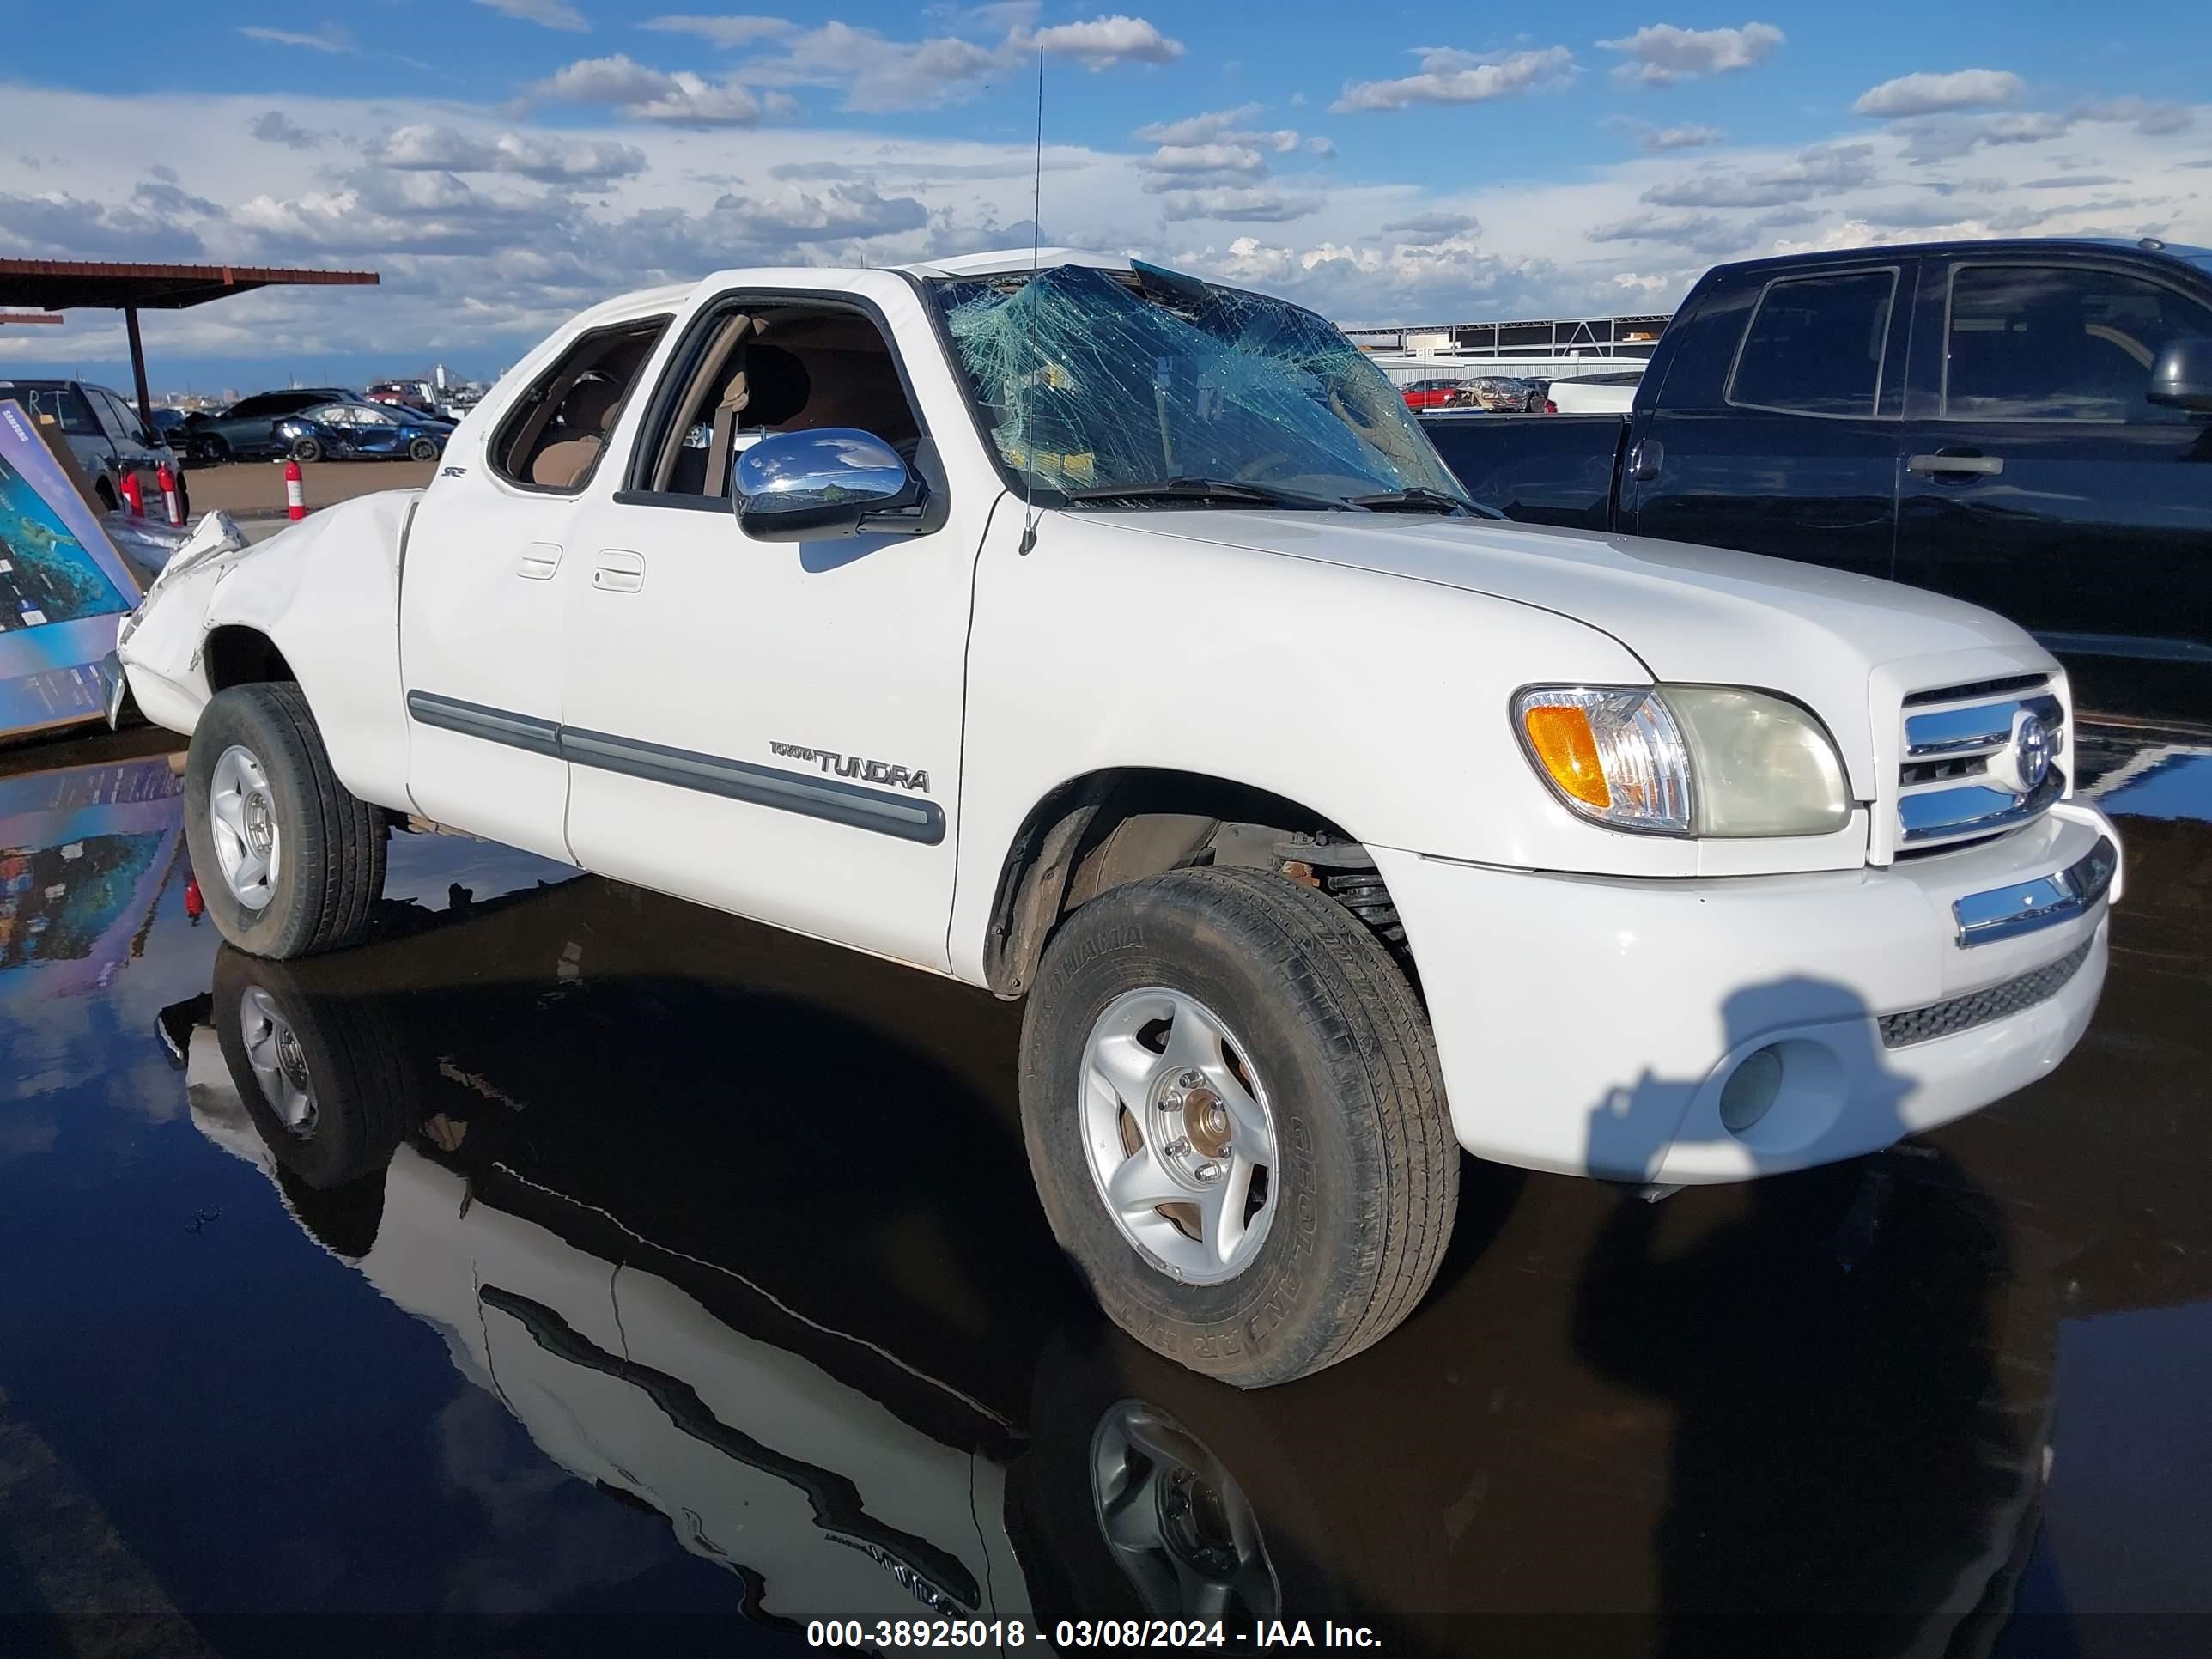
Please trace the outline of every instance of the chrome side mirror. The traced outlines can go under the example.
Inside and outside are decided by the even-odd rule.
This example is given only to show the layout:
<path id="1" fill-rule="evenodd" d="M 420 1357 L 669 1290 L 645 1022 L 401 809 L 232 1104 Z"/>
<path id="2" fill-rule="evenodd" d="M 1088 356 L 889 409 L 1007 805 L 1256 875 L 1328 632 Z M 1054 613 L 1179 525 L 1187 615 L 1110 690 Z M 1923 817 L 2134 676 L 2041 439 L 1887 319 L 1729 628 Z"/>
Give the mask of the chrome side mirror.
<path id="1" fill-rule="evenodd" d="M 769 541 L 805 541 L 852 536 L 876 515 L 892 515 L 890 521 L 867 526 L 870 529 L 896 530 L 916 527 L 897 520 L 898 511 L 920 507 L 923 491 L 899 454 L 880 439 L 859 428 L 827 428 L 769 434 L 738 454 L 733 471 L 732 493 L 738 522 L 748 537 Z"/>

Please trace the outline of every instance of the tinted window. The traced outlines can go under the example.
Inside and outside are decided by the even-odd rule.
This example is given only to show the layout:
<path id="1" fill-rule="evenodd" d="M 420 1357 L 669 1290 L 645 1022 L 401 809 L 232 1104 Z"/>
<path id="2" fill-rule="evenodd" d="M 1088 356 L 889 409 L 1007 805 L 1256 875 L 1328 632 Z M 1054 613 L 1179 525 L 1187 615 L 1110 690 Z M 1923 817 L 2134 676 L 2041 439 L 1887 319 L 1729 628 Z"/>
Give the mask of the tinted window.
<path id="1" fill-rule="evenodd" d="M 271 394 L 259 394 L 242 400 L 225 412 L 231 417 L 252 417 L 273 416 L 280 411 L 281 399 Z"/>
<path id="2" fill-rule="evenodd" d="M 2146 396 L 2152 362 L 2167 342 L 2184 337 L 2212 338 L 2212 309 L 2151 282 L 2120 273 L 2081 268 L 1966 266 L 1954 272 L 1950 301 L 1943 412 L 1947 417 L 1967 419 L 2130 421 L 2188 420 L 2189 413 L 2150 404 Z"/>
<path id="3" fill-rule="evenodd" d="M 1731 403 L 1813 415 L 1871 416 L 1875 410 L 1896 282 L 1895 272 L 1886 270 L 1791 279 L 1773 283 L 1763 295 L 1742 343 L 1727 396 Z"/>
<path id="4" fill-rule="evenodd" d="M 140 425 L 135 411 L 113 395 L 102 391 L 96 391 L 92 393 L 100 411 L 106 415 L 112 437 L 120 442 L 135 442 L 140 440 Z"/>
<path id="5" fill-rule="evenodd" d="M 88 436 L 103 435 L 88 403 L 76 387 L 70 386 L 0 386 L 0 397 L 16 402 L 28 410 L 36 421 L 57 420 L 63 432 L 72 435 Z"/>

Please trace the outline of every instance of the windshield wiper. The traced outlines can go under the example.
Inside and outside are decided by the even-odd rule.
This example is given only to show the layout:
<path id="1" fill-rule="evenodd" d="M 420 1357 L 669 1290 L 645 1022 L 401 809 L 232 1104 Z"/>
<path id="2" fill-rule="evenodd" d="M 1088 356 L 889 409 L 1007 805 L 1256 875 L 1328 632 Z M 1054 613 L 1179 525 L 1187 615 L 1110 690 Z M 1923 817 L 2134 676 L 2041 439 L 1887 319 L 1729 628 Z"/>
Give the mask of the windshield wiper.
<path id="1" fill-rule="evenodd" d="M 1463 498 L 1425 487 L 1414 487 L 1348 497 L 1351 505 L 1377 510 L 1437 511 L 1455 514 L 1464 513 L 1476 516 L 1490 516 L 1477 505 Z"/>
<path id="2" fill-rule="evenodd" d="M 1119 499 L 1198 501 L 1211 501 L 1325 509 L 1334 511 L 1348 510 L 1343 500 L 1238 481 L 1179 476 L 1167 479 L 1125 484 L 1092 486 L 1062 493 L 1069 502 L 1093 502 Z"/>

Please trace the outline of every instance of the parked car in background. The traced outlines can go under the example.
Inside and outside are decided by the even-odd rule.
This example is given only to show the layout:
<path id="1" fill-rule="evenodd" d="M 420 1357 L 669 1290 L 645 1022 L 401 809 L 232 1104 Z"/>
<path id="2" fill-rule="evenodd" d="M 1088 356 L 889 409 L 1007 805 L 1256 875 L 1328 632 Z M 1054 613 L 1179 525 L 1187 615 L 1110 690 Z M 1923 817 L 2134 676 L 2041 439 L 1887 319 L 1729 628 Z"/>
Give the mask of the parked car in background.
<path id="1" fill-rule="evenodd" d="M 1492 375 L 1475 378 L 1463 383 L 1463 394 L 1459 405 L 1493 412 L 1526 412 L 1529 397 L 1527 382 L 1516 377 Z"/>
<path id="2" fill-rule="evenodd" d="M 2021 623 L 2069 665 L 2083 703 L 2106 712 L 2203 719 L 2212 711 L 2212 251 L 2145 241 L 2019 240 L 1934 243 L 1790 256 L 1714 268 L 1698 283 L 1660 340 L 1629 415 L 1497 425 L 1441 416 L 1427 429 L 1474 497 L 1520 519 L 1743 549 L 1902 581 L 1991 607 Z M 1565 415 L 1567 381 L 1551 393 Z"/>
<path id="3" fill-rule="evenodd" d="M 371 383 L 367 389 L 366 398 L 368 402 L 408 410 L 422 414 L 435 414 L 436 409 L 431 389 L 423 382 L 402 380 L 381 380 Z"/>
<path id="4" fill-rule="evenodd" d="M 1525 413 L 1556 412 L 1548 403 L 1548 392 L 1553 381 L 1550 377 L 1523 377 L 1522 384 L 1527 392 L 1522 407 Z"/>
<path id="5" fill-rule="evenodd" d="M 1638 388 L 1644 378 L 1644 369 L 1641 365 L 1635 369 L 1553 380 L 1547 395 L 1547 412 L 1557 414 L 1625 413 L 1633 406 Z"/>
<path id="6" fill-rule="evenodd" d="M 1959 601 L 1739 554 L 1512 526 L 1470 506 L 1381 371 L 1313 313 L 1127 259 L 1023 248 L 902 270 L 737 270 L 611 301 L 557 328 L 464 426 L 429 486 L 342 501 L 259 543 L 176 560 L 118 632 L 118 660 L 144 714 L 190 738 L 183 813 L 209 919 L 240 951 L 284 959 L 344 947 L 369 935 L 393 824 L 420 817 L 1027 1002 L 1018 1087 L 1030 1167 L 1056 1237 L 1114 1320 L 1177 1363 L 1247 1387 L 1286 1381 L 1358 1352 L 1412 1313 L 1445 1259 L 1462 1156 L 1646 1186 L 1741 1181 L 1852 1158 L 1971 1112 L 2048 1074 L 2087 1030 L 2105 979 L 2118 834 L 2074 792 L 2071 702 L 2059 665 L 2011 623 Z M 1068 617 L 1117 645 L 1113 672 L 1068 643 Z M 1194 665 L 1190 629 L 1233 616 Z M 1315 663 L 1359 661 L 1315 696 Z"/>
<path id="7" fill-rule="evenodd" d="M 277 421 L 274 431 L 286 455 L 308 463 L 321 459 L 408 459 L 425 462 L 437 459 L 453 428 L 453 423 L 408 410 L 365 402 L 327 404 Z"/>
<path id="8" fill-rule="evenodd" d="M 1465 382 L 1460 378 L 1431 378 L 1413 382 L 1401 388 L 1407 407 L 1415 410 L 1450 407 L 1461 399 Z"/>
<path id="9" fill-rule="evenodd" d="M 156 430 L 145 428 L 131 400 L 109 388 L 81 381 L 53 380 L 0 380 L 0 398 L 21 404 L 37 421 L 58 425 L 104 510 L 115 511 L 124 500 L 123 478 L 135 474 L 144 499 L 158 507 L 161 501 L 157 472 L 165 465 L 175 478 L 181 507 L 190 505 L 182 457 Z"/>
<path id="10" fill-rule="evenodd" d="M 343 388 L 319 387 L 269 392 L 251 396 L 216 414 L 197 413 L 187 419 L 188 441 L 193 458 L 213 464 L 231 459 L 260 459 L 283 453 L 284 446 L 273 429 L 277 420 L 328 404 L 362 402 L 357 394 Z"/>

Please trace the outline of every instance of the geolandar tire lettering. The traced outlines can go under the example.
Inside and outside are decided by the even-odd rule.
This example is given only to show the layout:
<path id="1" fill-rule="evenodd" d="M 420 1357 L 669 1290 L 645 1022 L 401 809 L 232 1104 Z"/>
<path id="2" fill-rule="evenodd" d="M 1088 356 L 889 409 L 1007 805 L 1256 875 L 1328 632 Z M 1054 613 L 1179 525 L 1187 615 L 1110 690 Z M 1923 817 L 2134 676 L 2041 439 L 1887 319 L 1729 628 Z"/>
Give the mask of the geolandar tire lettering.
<path id="1" fill-rule="evenodd" d="M 1249 1387 L 1283 1382 L 1350 1357 L 1401 1322 L 1432 1282 L 1455 1215 L 1460 1165 L 1428 1022 L 1404 975 L 1382 945 L 1333 900 L 1271 873 L 1223 868 L 1170 872 L 1109 891 L 1070 916 L 1049 945 L 1024 1020 L 1020 1090 L 1025 1140 L 1048 1220 L 1111 1318 L 1154 1350 L 1215 1378 Z M 1248 1144 L 1267 1160 L 1226 1232 L 1209 1236 L 1216 1183 L 1234 1182 L 1236 1160 Z"/>
<path id="2" fill-rule="evenodd" d="M 365 939 L 386 877 L 386 827 L 380 813 L 348 792 L 336 776 L 300 688 L 288 681 L 236 686 L 216 694 L 205 707 L 192 735 L 186 764 L 185 814 L 189 853 L 209 913 L 223 937 L 239 949 L 259 957 L 286 960 L 354 945 Z M 250 837 L 250 856 L 241 866 L 226 837 L 235 839 L 241 822 Z M 236 889 L 227 871 L 245 872 Z M 243 790 L 251 795 L 242 809 L 235 799 Z"/>

